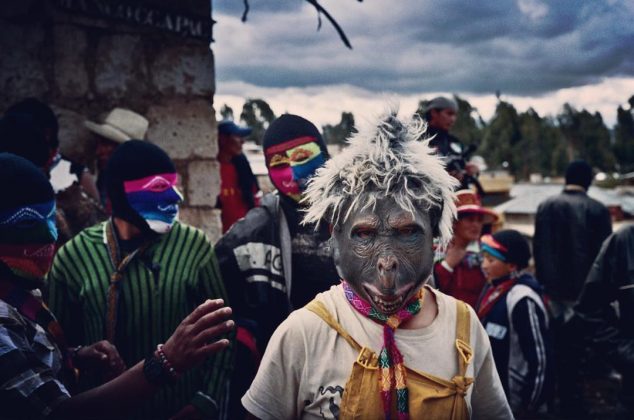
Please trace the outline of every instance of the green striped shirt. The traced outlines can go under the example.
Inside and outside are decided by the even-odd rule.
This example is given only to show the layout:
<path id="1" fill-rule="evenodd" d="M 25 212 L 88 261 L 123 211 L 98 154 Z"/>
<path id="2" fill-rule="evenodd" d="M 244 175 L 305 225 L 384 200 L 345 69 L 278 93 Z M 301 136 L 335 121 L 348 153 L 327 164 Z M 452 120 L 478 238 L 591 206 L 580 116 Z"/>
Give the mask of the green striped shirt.
<path id="1" fill-rule="evenodd" d="M 172 229 L 127 266 L 120 288 L 119 307 L 115 344 L 127 366 L 131 366 L 150 355 L 159 343 L 164 343 L 183 319 L 198 305 L 208 298 L 227 298 L 212 245 L 201 230 L 176 222 Z M 49 305 L 64 329 L 69 345 L 87 345 L 105 339 L 107 308 L 107 298 L 110 276 L 114 269 L 105 242 L 105 222 L 84 230 L 58 250 L 49 277 Z M 209 359 L 203 366 L 189 370 L 175 385 L 165 386 L 132 417 L 137 418 L 167 418 L 189 403 L 196 391 L 202 391 L 222 405 L 227 391 L 226 387 L 232 365 L 232 350 L 225 350 Z"/>

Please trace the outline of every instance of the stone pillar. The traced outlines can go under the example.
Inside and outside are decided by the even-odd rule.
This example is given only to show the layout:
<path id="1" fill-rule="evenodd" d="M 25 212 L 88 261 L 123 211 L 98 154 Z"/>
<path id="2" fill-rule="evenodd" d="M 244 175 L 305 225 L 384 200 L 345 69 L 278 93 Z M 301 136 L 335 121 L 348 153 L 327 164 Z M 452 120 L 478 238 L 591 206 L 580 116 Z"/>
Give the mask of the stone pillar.
<path id="1" fill-rule="evenodd" d="M 190 37 L 174 31 L 176 27 L 186 27 L 187 17 L 210 19 L 210 0 L 188 0 L 181 2 L 165 2 L 158 0 L 118 0 L 114 3 L 104 0 L 23 0 L 0 3 L 0 45 L 4 54 L 0 64 L 0 84 L 3 93 L 0 98 L 0 113 L 17 100 L 33 96 L 50 104 L 59 117 L 61 149 L 69 157 L 90 167 L 94 158 L 95 137 L 82 126 L 85 119 L 96 120 L 115 107 L 128 108 L 145 116 L 150 122 L 147 139 L 164 148 L 176 163 L 185 197 L 180 219 L 204 230 L 215 243 L 221 231 L 218 211 L 213 208 L 219 189 L 215 111 L 212 106 L 214 90 L 214 61 L 208 39 Z M 169 31 L 160 25 L 146 25 L 150 15 L 144 15 L 149 8 L 167 12 L 172 26 Z M 121 14 L 117 11 L 130 6 L 137 12 Z M 90 14 L 83 9 L 87 5 L 92 8 Z M 164 15 L 155 12 L 154 17 Z"/>

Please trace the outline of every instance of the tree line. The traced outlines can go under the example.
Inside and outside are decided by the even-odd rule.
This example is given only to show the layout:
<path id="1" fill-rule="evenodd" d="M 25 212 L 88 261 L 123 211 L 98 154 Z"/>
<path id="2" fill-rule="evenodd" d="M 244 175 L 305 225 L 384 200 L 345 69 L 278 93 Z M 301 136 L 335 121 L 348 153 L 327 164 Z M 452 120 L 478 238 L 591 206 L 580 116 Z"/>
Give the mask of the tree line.
<path id="1" fill-rule="evenodd" d="M 518 180 L 526 180 L 533 173 L 539 173 L 545 176 L 559 176 L 563 174 L 568 163 L 575 159 L 584 159 L 598 171 L 627 173 L 634 171 L 634 95 L 630 97 L 626 108 L 618 106 L 616 124 L 612 130 L 608 128 L 599 112 L 592 113 L 584 109 L 579 110 L 567 103 L 556 116 L 541 116 L 532 108 L 519 113 L 511 103 L 499 99 L 494 114 L 489 121 L 484 121 L 476 109 L 467 100 L 454 95 L 459 108 L 457 121 L 451 132 L 466 145 L 474 144 L 477 148 L 475 153 L 482 156 L 490 168 L 505 168 Z M 264 131 L 277 116 L 264 99 L 247 99 L 238 118 L 253 130 L 248 139 L 260 144 Z M 355 120 L 352 112 L 342 112 L 340 123 L 322 126 L 324 140 L 329 144 L 343 145 L 346 139 L 354 130 Z M 220 111 L 223 119 L 235 119 L 233 110 L 225 104 Z M 421 100 L 416 111 L 421 117 L 427 101 Z"/>

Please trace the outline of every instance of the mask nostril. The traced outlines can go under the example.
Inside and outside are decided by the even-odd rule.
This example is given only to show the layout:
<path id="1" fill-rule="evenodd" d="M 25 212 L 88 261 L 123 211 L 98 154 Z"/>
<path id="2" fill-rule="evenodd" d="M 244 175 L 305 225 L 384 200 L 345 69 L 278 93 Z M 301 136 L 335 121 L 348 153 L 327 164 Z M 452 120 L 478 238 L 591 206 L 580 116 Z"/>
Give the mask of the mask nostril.
<path id="1" fill-rule="evenodd" d="M 389 256 L 385 257 L 379 257 L 378 261 L 377 262 L 377 268 L 380 272 L 391 271 L 395 270 L 397 266 L 397 261 L 395 257 L 393 256 Z"/>

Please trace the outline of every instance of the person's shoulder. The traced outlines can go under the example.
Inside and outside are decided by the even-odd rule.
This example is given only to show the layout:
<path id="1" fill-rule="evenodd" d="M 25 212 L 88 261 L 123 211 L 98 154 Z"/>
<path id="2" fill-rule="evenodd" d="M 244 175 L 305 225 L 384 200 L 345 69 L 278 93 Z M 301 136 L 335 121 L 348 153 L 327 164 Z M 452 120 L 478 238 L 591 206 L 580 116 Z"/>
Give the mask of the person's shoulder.
<path id="1" fill-rule="evenodd" d="M 634 249 L 634 224 L 630 224 L 630 225 L 623 227 L 612 234 L 614 240 L 621 245 L 627 244 Z"/>
<path id="2" fill-rule="evenodd" d="M 522 280 L 513 286 L 507 293 L 506 300 L 509 313 L 515 309 L 518 303 L 525 299 L 533 301 L 542 311 L 547 312 L 542 298 L 540 294 L 540 287 L 536 280 L 531 276 L 523 276 Z"/>
<path id="3" fill-rule="evenodd" d="M 271 197 L 271 193 L 262 198 L 262 205 L 249 210 L 246 215 L 231 226 L 218 242 L 219 245 L 230 245 L 239 244 L 267 237 L 274 227 L 276 214 L 279 210 L 276 203 L 275 196 Z"/>
<path id="4" fill-rule="evenodd" d="M 565 193 L 563 191 L 559 193 L 548 197 L 547 197 L 543 200 L 539 204 L 538 208 L 543 209 L 551 207 L 554 205 L 559 205 L 567 201 L 567 197 Z"/>
<path id="5" fill-rule="evenodd" d="M 16 308 L 4 301 L 4 300 L 0 299 L 0 322 L 3 324 L 17 324 L 22 318 Z"/>
<path id="6" fill-rule="evenodd" d="M 461 306 L 466 307 L 471 327 L 480 325 L 477 315 L 472 307 L 468 304 L 436 289 L 429 288 L 428 290 L 432 290 L 437 300 L 438 307 L 446 310 L 449 316 L 448 319 L 453 320 L 453 327 L 455 328 L 458 316 L 458 307 Z"/>
<path id="7" fill-rule="evenodd" d="M 600 201 L 586 194 L 586 201 L 589 202 L 593 210 L 599 213 L 608 214 L 609 216 L 609 210 L 605 204 L 604 204 Z"/>
<path id="8" fill-rule="evenodd" d="M 67 252 L 71 249 L 73 249 L 78 245 L 82 243 L 89 243 L 93 245 L 102 244 L 105 246 L 106 241 L 104 236 L 105 234 L 105 225 L 108 221 L 104 221 L 97 224 L 84 229 L 77 234 L 68 241 L 62 246 L 58 252 Z"/>
<path id="9" fill-rule="evenodd" d="M 199 228 L 193 226 L 182 222 L 176 221 L 168 233 L 164 235 L 164 240 L 168 240 L 176 236 L 180 236 L 184 237 L 186 242 L 195 244 L 206 241 L 209 242 L 207 235 Z"/>
<path id="10" fill-rule="evenodd" d="M 343 292 L 340 290 L 342 286 L 333 286 L 328 290 L 318 294 L 312 302 L 303 307 L 292 312 L 280 326 L 281 329 L 287 333 L 300 334 L 309 341 L 318 343 L 323 335 L 334 331 L 326 322 L 323 318 L 311 309 L 316 301 L 320 303 L 321 307 L 325 309 L 335 322 L 340 322 L 339 315 L 341 309 Z"/>
<path id="11" fill-rule="evenodd" d="M 462 306 L 466 308 L 469 319 L 470 337 L 470 346 L 475 354 L 478 354 L 477 359 L 479 364 L 490 348 L 490 343 L 487 334 L 474 309 L 468 304 L 438 290 L 432 290 L 438 301 L 439 308 L 446 310 L 448 316 L 444 317 L 449 324 L 444 327 L 456 331 L 458 320 L 458 307 Z"/>

